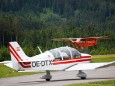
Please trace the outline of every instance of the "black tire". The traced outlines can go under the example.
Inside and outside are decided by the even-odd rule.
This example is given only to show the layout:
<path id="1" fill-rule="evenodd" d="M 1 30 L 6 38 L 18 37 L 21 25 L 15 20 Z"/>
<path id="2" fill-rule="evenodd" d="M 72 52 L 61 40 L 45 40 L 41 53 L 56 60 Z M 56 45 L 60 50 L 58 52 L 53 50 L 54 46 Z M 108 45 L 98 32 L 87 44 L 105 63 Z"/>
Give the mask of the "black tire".
<path id="1" fill-rule="evenodd" d="M 86 77 L 81 77 L 81 79 L 86 79 Z"/>
<path id="2" fill-rule="evenodd" d="M 46 81 L 50 81 L 50 79 L 46 79 Z"/>

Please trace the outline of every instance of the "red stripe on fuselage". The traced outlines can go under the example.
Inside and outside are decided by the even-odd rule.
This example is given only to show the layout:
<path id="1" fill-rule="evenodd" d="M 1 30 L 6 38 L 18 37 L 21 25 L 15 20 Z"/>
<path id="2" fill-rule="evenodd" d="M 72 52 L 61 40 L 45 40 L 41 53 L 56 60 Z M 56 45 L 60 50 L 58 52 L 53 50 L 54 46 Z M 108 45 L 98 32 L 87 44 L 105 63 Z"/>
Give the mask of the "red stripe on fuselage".
<path id="1" fill-rule="evenodd" d="M 21 62 L 25 65 L 28 65 L 32 63 L 30 62 Z"/>
<path id="2" fill-rule="evenodd" d="M 23 62 L 19 62 L 20 65 L 24 68 L 30 68 L 32 66 L 28 65 L 24 65 Z"/>
<path id="3" fill-rule="evenodd" d="M 90 61 L 91 60 L 91 56 L 82 56 L 79 58 L 75 58 L 67 60 L 56 60 L 52 61 L 53 65 L 64 64 L 73 63 L 77 62 L 81 62 Z"/>
<path id="4" fill-rule="evenodd" d="M 81 56 L 81 58 L 91 58 L 91 56 Z"/>

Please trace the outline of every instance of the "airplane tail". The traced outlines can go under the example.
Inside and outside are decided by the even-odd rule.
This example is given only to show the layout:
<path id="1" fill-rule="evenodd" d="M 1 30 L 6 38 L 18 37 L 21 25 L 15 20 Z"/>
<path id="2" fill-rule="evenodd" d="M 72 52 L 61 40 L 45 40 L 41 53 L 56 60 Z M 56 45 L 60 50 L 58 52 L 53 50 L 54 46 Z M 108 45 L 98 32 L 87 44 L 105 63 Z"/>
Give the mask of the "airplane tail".
<path id="1" fill-rule="evenodd" d="M 9 46 L 10 52 L 12 63 L 12 68 L 18 71 L 19 70 L 23 70 L 23 68 L 27 68 L 28 67 L 28 63 L 22 63 L 22 61 L 29 60 L 30 59 L 24 52 L 20 46 L 17 42 L 9 42 Z"/>

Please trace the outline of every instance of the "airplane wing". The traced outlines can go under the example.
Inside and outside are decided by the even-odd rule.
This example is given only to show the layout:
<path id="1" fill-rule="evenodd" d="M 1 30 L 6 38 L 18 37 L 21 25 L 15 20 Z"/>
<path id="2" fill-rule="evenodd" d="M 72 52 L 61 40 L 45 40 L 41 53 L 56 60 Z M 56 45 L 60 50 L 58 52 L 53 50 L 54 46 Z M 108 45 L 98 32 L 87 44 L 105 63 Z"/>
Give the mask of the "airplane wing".
<path id="1" fill-rule="evenodd" d="M 111 37 L 109 36 L 102 36 L 98 37 L 94 37 L 82 38 L 56 38 L 51 40 L 56 41 L 71 42 L 74 41 L 82 39 L 81 40 L 91 39 L 89 40 L 93 40 L 96 39 L 94 40 L 107 39 L 111 39 Z"/>
<path id="2" fill-rule="evenodd" d="M 111 39 L 113 37 L 109 36 L 102 36 L 98 37 L 89 37 L 85 39 L 98 39 L 96 40 L 103 39 Z"/>
<path id="3" fill-rule="evenodd" d="M 79 70 L 89 70 L 101 68 L 107 67 L 112 65 L 115 64 L 115 61 L 111 62 L 107 62 L 99 63 L 83 63 L 77 64 L 73 66 L 66 68 L 65 71 Z"/>
<path id="4" fill-rule="evenodd" d="M 84 39 L 86 38 L 56 38 L 51 40 L 56 41 L 70 42 L 71 43 L 73 41 Z"/>
<path id="5" fill-rule="evenodd" d="M 60 41 L 67 42 L 71 42 L 71 38 L 56 38 L 51 40 L 56 41 Z"/>

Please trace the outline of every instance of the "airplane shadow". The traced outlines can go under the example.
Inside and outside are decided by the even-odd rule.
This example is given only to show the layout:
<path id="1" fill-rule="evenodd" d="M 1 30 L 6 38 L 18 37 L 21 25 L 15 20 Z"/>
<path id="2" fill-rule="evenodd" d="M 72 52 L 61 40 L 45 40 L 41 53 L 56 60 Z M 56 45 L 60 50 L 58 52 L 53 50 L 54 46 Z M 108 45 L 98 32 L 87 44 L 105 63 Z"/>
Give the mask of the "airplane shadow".
<path id="1" fill-rule="evenodd" d="M 53 79 L 50 81 L 40 80 L 42 81 L 31 81 L 23 82 L 19 82 L 21 86 L 22 85 L 26 85 L 30 84 L 28 85 L 35 84 L 41 84 L 45 83 L 58 82 L 71 81 L 77 81 L 75 80 L 79 81 L 77 80 L 81 81 L 81 79 L 77 78 L 73 78 L 75 79 L 58 79 L 60 80 L 56 79 L 58 80 L 53 80 Z M 104 80 L 108 79 L 106 80 L 111 79 L 115 79 L 115 77 L 103 78 L 98 78 L 92 77 L 94 78 L 88 78 L 84 80 L 86 81 L 87 80 L 98 80 L 96 79 L 101 80 L 105 79 Z M 91 81 L 89 81 L 89 82 L 90 82 Z"/>

